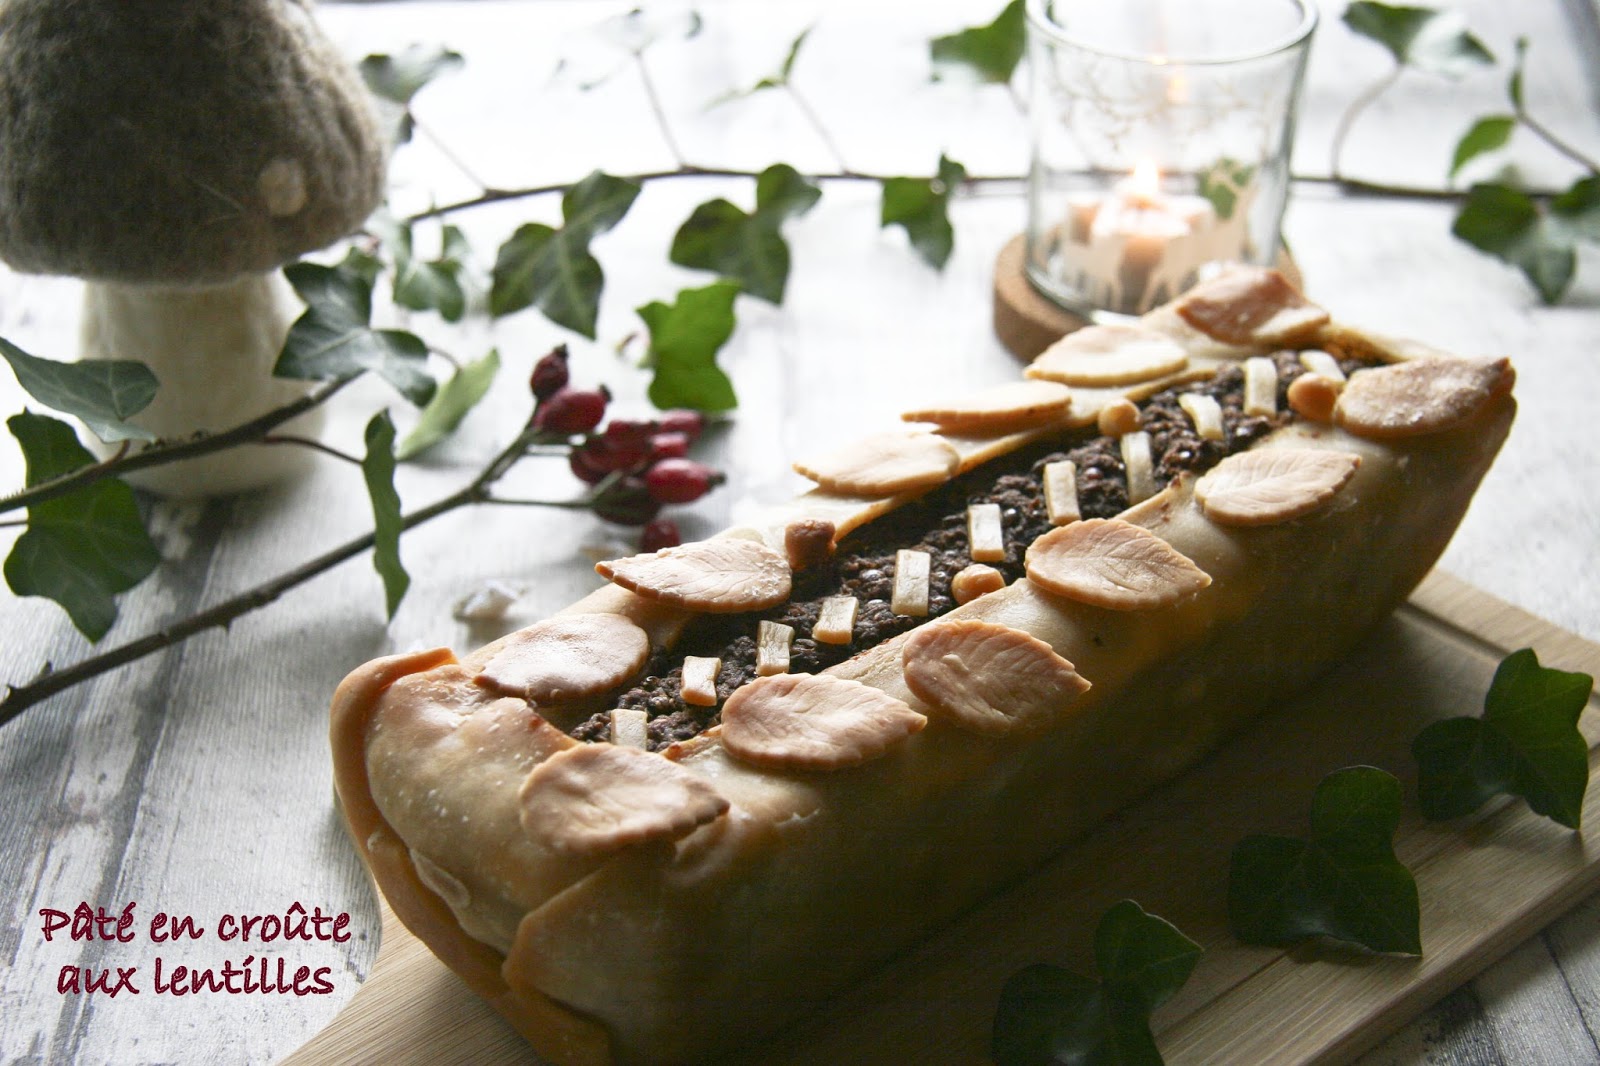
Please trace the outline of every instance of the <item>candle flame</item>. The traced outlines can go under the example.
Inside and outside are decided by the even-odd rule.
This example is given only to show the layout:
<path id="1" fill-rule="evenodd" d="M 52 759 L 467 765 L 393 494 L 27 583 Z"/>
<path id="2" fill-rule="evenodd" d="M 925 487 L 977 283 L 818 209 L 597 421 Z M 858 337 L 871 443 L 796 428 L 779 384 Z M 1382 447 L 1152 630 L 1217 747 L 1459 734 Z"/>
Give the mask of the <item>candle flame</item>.
<path id="1" fill-rule="evenodd" d="M 1160 197 L 1161 179 L 1160 172 L 1153 159 L 1143 158 L 1136 163 L 1130 175 L 1128 189 L 1132 196 L 1147 203 L 1154 201 Z"/>
<path id="2" fill-rule="evenodd" d="M 1180 107 L 1189 103 L 1189 87 L 1183 67 L 1175 67 L 1173 74 L 1168 80 L 1166 96 L 1167 102 L 1170 106 Z"/>

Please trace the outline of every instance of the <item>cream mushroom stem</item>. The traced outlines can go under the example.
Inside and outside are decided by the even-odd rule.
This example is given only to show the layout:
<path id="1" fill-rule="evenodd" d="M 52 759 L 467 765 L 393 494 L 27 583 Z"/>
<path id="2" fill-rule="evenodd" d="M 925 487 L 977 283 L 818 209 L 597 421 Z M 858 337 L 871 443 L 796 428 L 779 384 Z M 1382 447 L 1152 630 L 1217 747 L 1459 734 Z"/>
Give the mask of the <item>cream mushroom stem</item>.
<path id="1" fill-rule="evenodd" d="M 160 383 L 156 398 L 132 420 L 164 440 L 181 440 L 199 432 L 217 432 L 242 423 L 307 395 L 313 383 L 276 378 L 271 375 L 288 331 L 301 308 L 298 299 L 280 272 L 246 275 L 219 284 L 198 286 L 160 286 L 91 281 L 86 284 L 81 329 L 83 359 L 132 359 L 148 364 Z M 141 487 L 172 497 L 195 497 L 239 492 L 303 474 L 314 460 L 308 448 L 246 446 L 139 472 L 129 478 Z M 326 415 L 321 405 L 282 428 L 284 432 L 315 438 Z"/>

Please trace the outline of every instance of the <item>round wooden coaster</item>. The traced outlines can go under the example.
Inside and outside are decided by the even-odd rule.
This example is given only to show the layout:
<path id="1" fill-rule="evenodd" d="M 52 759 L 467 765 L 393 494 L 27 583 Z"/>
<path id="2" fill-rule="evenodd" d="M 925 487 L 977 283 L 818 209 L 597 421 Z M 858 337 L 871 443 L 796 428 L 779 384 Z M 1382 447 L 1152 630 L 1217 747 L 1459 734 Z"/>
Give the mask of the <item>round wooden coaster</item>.
<path id="1" fill-rule="evenodd" d="M 1020 360 L 1031 361 L 1062 336 L 1087 324 L 1086 320 L 1062 308 L 1033 287 L 1025 272 L 1025 234 L 1018 234 L 1005 245 L 997 257 L 993 290 L 993 327 L 1002 344 Z M 1302 287 L 1302 278 L 1286 248 L 1281 248 L 1277 266 L 1296 287 Z"/>

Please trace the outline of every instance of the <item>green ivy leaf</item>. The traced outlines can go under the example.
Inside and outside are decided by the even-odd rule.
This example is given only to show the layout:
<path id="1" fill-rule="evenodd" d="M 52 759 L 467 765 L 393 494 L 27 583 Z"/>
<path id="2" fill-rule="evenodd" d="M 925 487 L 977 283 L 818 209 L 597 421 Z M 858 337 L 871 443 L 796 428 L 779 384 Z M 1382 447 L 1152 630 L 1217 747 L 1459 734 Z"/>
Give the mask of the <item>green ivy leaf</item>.
<path id="1" fill-rule="evenodd" d="M 606 19 L 597 28 L 598 35 L 614 46 L 635 55 L 641 54 L 660 40 L 669 36 L 690 40 L 697 36 L 703 27 L 703 19 L 697 11 L 662 10 L 638 7 L 629 11 Z"/>
<path id="2" fill-rule="evenodd" d="M 1494 795 L 1507 794 L 1525 798 L 1531 809 L 1569 828 L 1578 829 L 1589 775 L 1588 746 L 1577 724 L 1594 684 L 1591 676 L 1542 667 L 1532 649 L 1521 649 L 1502 660 L 1495 674 L 1480 718 L 1460 717 L 1438 722 L 1421 731 L 1411 747 L 1419 767 L 1419 804 L 1426 818 L 1440 821 L 1470 814 Z"/>
<path id="3" fill-rule="evenodd" d="M 1230 927 L 1241 942 L 1285 946 L 1317 935 L 1359 945 L 1374 951 L 1421 955 L 1419 900 L 1414 877 L 1394 856 L 1392 838 L 1401 816 L 1401 786 L 1395 777 L 1374 767 L 1352 767 L 1330 773 L 1317 787 L 1312 803 L 1310 839 L 1257 835 L 1244 838 L 1232 852 L 1228 904 Z"/>
<path id="4" fill-rule="evenodd" d="M 371 92 L 380 97 L 405 107 L 409 106 L 416 93 L 439 75 L 459 70 L 465 62 L 461 55 L 443 47 L 414 44 L 397 55 L 379 53 L 366 56 L 359 63 L 359 72 Z"/>
<path id="5" fill-rule="evenodd" d="M 360 248 L 353 246 L 347 249 L 345 257 L 336 267 L 341 270 L 359 279 L 369 290 L 375 286 L 377 280 L 384 272 L 384 265 L 378 257 Z"/>
<path id="6" fill-rule="evenodd" d="M 1237 205 L 1240 192 L 1248 186 L 1254 175 L 1255 167 L 1224 157 L 1198 176 L 1198 193 L 1210 203 L 1221 219 L 1226 220 L 1231 218 Z"/>
<path id="7" fill-rule="evenodd" d="M 697 11 L 636 7 L 626 12 L 607 17 L 593 27 L 593 37 L 610 47 L 604 50 L 580 49 L 575 56 L 564 56 L 558 60 L 551 79 L 564 78 L 574 81 L 579 91 L 590 92 L 632 65 L 629 60 L 641 56 L 659 41 L 670 36 L 687 40 L 698 36 L 703 27 L 703 19 Z"/>
<path id="8" fill-rule="evenodd" d="M 1529 43 L 1528 38 L 1524 36 L 1517 39 L 1512 69 L 1507 85 L 1507 95 L 1514 108 L 1520 113 L 1524 105 L 1523 85 L 1524 81 L 1524 66 Z"/>
<path id="9" fill-rule="evenodd" d="M 381 411 L 370 420 L 364 433 L 366 450 L 361 464 L 374 516 L 374 536 L 373 563 L 385 586 L 387 618 L 393 618 L 409 586 L 410 578 L 399 557 L 399 541 L 403 528 L 399 497 L 394 485 L 396 458 L 394 448 L 395 428 L 387 411 Z"/>
<path id="10" fill-rule="evenodd" d="M 738 282 L 742 290 L 777 305 L 782 303 L 790 266 L 790 249 L 780 230 L 783 221 L 807 212 L 820 198 L 821 190 L 785 163 L 770 166 L 757 177 L 757 209 L 749 214 L 723 198 L 700 204 L 675 234 L 668 256 L 677 265 L 713 271 Z"/>
<path id="11" fill-rule="evenodd" d="M 69 364 L 34 356 L 0 337 L 0 355 L 10 364 L 19 384 L 32 398 L 52 409 L 78 417 L 100 440 L 110 443 L 126 440 L 155 440 L 152 433 L 125 420 L 145 408 L 156 395 L 158 380 L 144 363 L 128 360 L 85 360 Z"/>
<path id="12" fill-rule="evenodd" d="M 436 385 L 425 369 L 427 347 L 416 335 L 402 331 L 373 329 L 370 325 L 372 285 L 359 272 L 343 264 L 334 267 L 302 262 L 287 266 L 284 273 L 308 308 L 292 326 L 273 371 L 276 376 L 304 380 L 327 380 L 356 375 L 368 370 L 375 371 L 415 405 L 425 405 L 432 397 Z"/>
<path id="13" fill-rule="evenodd" d="M 1058 967 L 1039 963 L 1017 972 L 1004 985 L 992 1035 L 991 1054 L 998 1066 L 1043 1066 L 1064 1061 L 1091 1066 L 1160 1066 L 1162 1060 L 1149 1027 L 1149 1013 L 1167 1000 L 1188 980 L 1203 950 L 1164 919 L 1149 914 L 1129 899 L 1108 909 L 1096 930 L 1095 951 L 1099 982 Z"/>
<path id="14" fill-rule="evenodd" d="M 1578 180 L 1567 190 L 1552 199 L 1550 206 L 1550 221 L 1575 240 L 1600 241 L 1600 176 L 1588 176 Z"/>
<path id="15" fill-rule="evenodd" d="M 524 224 L 500 247 L 493 271 L 489 302 L 491 313 L 498 318 L 535 305 L 553 322 L 593 339 L 605 275 L 588 247 L 593 237 L 610 229 L 625 216 L 640 191 L 640 184 L 595 171 L 566 191 L 562 203 L 564 224 L 559 230 L 541 223 Z"/>
<path id="16" fill-rule="evenodd" d="M 954 233 L 947 214 L 950 197 L 966 178 L 964 166 L 941 155 L 936 176 L 932 178 L 901 177 L 885 179 L 882 184 L 881 228 L 897 224 L 904 228 L 913 246 L 924 261 L 937 269 L 943 269 L 953 251 Z"/>
<path id="17" fill-rule="evenodd" d="M 776 225 L 790 218 L 804 215 L 820 200 L 822 193 L 819 186 L 802 175 L 792 166 L 781 162 L 768 167 L 756 177 L 756 214 Z"/>
<path id="18" fill-rule="evenodd" d="M 936 80 L 951 69 L 963 69 L 977 75 L 983 82 L 1008 84 L 1024 53 L 1026 42 L 1025 0 L 1011 0 L 995 20 L 987 25 L 967 28 L 954 34 L 937 38 L 930 42 L 930 53 Z"/>
<path id="19" fill-rule="evenodd" d="M 784 87 L 788 85 L 801 50 L 810 33 L 814 27 L 808 27 L 792 41 L 780 66 L 775 73 L 763 77 L 747 88 L 730 90 L 712 99 L 706 106 L 707 111 L 729 102 L 748 97 L 765 90 Z"/>
<path id="20" fill-rule="evenodd" d="M 1570 228 L 1552 221 L 1525 192 L 1501 183 L 1483 183 L 1472 186 L 1452 226 L 1452 234 L 1474 247 L 1519 268 L 1547 305 L 1558 302 L 1569 286 L 1576 267 L 1576 257 Z"/>
<path id="21" fill-rule="evenodd" d="M 1448 176 L 1453 179 L 1465 165 L 1478 156 L 1498 150 L 1507 144 L 1517 124 L 1517 118 L 1509 115 L 1483 116 L 1464 134 L 1455 148 Z"/>
<path id="22" fill-rule="evenodd" d="M 452 434 L 465 416 L 486 394 L 500 367 L 500 359 L 496 350 L 491 350 L 483 359 L 464 365 L 448 380 L 441 385 L 415 425 L 398 446 L 395 455 L 400 461 L 413 458 Z"/>
<path id="23" fill-rule="evenodd" d="M 94 642 L 104 636 L 117 617 L 115 594 L 128 590 L 148 576 L 160 562 L 160 555 L 145 529 L 130 487 L 113 478 L 97 481 L 71 493 L 29 507 L 27 529 L 19 536 L 3 566 L 7 582 L 14 594 L 46 596 L 64 608 L 78 630 Z M 22 448 L 26 464 L 26 484 L 31 487 L 93 463 L 95 458 L 81 446 L 72 428 L 61 421 L 25 411 L 8 419 L 7 426 Z"/>
<path id="24" fill-rule="evenodd" d="M 442 229 L 440 258 L 429 261 L 418 260 L 414 255 L 412 226 L 380 213 L 368 225 L 379 233 L 394 262 L 393 297 L 397 304 L 418 311 L 435 310 L 448 322 L 458 322 L 465 315 L 466 299 L 461 279 L 469 249 L 465 237 L 457 227 L 447 225 Z"/>
<path id="25" fill-rule="evenodd" d="M 1347 7 L 1342 20 L 1351 30 L 1384 46 L 1401 65 L 1452 78 L 1463 76 L 1478 67 L 1493 66 L 1494 57 L 1487 47 L 1467 29 L 1463 14 L 1457 10 L 1393 5 L 1364 0 L 1358 0 Z"/>
<path id="26" fill-rule="evenodd" d="M 735 323 L 733 305 L 740 288 L 734 282 L 720 281 L 702 288 L 681 290 L 672 306 L 656 300 L 636 310 L 649 331 L 649 362 L 655 372 L 647 394 L 657 409 L 684 407 L 713 413 L 726 411 L 738 406 L 732 382 L 715 361 L 716 354 L 731 336 Z"/>

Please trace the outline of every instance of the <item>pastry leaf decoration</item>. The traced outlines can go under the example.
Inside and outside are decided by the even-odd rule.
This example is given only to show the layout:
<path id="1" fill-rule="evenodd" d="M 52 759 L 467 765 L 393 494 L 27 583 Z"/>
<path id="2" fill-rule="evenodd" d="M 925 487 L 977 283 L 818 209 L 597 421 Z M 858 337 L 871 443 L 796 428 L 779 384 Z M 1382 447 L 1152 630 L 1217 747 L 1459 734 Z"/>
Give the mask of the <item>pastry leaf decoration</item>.
<path id="1" fill-rule="evenodd" d="M 790 249 L 779 228 L 786 220 L 807 213 L 821 197 L 821 188 L 782 162 L 769 167 L 756 178 L 756 210 L 747 212 L 721 197 L 699 205 L 676 232 L 668 256 L 675 264 L 715 272 L 736 282 L 746 292 L 774 304 L 782 304 L 790 267 Z"/>
<path id="2" fill-rule="evenodd" d="M 117 617 L 116 595 L 133 587 L 149 575 L 160 562 L 160 554 L 146 531 L 131 489 L 122 481 L 108 477 L 65 495 L 29 506 L 26 528 L 16 541 L 3 566 L 7 584 L 16 595 L 47 597 L 63 607 L 79 631 L 93 641 L 103 637 Z M 6 420 L 8 428 L 21 447 L 25 459 L 27 484 L 33 486 L 90 465 L 96 460 L 79 442 L 72 428 L 59 420 L 25 411 Z"/>
<path id="3" fill-rule="evenodd" d="M 1467 29 L 1464 17 L 1456 10 L 1384 4 L 1367 0 L 1357 0 L 1346 8 L 1343 21 L 1351 30 L 1380 44 L 1390 52 L 1397 64 L 1452 78 L 1463 76 L 1478 68 L 1493 65 L 1494 57 L 1487 47 Z"/>
<path id="4" fill-rule="evenodd" d="M 933 39 L 930 43 L 930 55 L 936 81 L 955 69 L 964 71 L 988 83 L 1009 83 L 1025 51 L 1026 43 L 1025 0 L 1011 0 L 992 23 L 967 28 L 953 34 Z"/>
<path id="5" fill-rule="evenodd" d="M 462 365 L 452 376 L 439 387 L 433 398 L 421 413 L 418 421 L 399 444 L 395 453 L 397 460 L 407 460 L 421 454 L 453 433 L 465 416 L 486 394 L 500 368 L 500 358 L 497 350 L 492 350 L 482 359 Z"/>
<path id="6" fill-rule="evenodd" d="M 374 514 L 373 564 L 384 584 L 388 619 L 392 619 L 409 586 L 410 578 L 399 557 L 399 540 L 403 527 L 399 496 L 394 485 L 396 462 L 394 447 L 396 432 L 387 410 L 381 411 L 370 420 L 364 433 L 366 452 L 360 463 Z"/>
<path id="7" fill-rule="evenodd" d="M 672 305 L 656 301 L 637 309 L 649 332 L 648 362 L 655 370 L 648 392 L 651 403 L 662 409 L 680 407 L 712 412 L 730 411 L 738 402 L 731 380 L 715 361 L 716 353 L 731 336 L 735 322 L 733 305 L 740 288 L 733 282 L 721 281 L 702 288 L 682 290 Z"/>
<path id="8" fill-rule="evenodd" d="M 70 363 L 35 357 L 6 340 L 0 338 L 0 356 L 10 364 L 20 386 L 38 402 L 54 410 L 78 417 L 104 442 L 113 443 L 125 440 L 154 440 L 154 434 L 125 420 L 144 409 L 154 397 L 159 385 L 154 373 L 142 363 L 130 360 L 86 360 Z"/>
<path id="9" fill-rule="evenodd" d="M 954 233 L 948 215 L 949 199 L 967 176 L 964 166 L 941 155 L 936 175 L 930 178 L 895 177 L 882 181 L 881 226 L 899 225 L 903 227 L 913 247 L 924 261 L 937 269 L 943 269 L 954 247 Z"/>
<path id="10" fill-rule="evenodd" d="M 1166 1001 L 1188 980 L 1203 950 L 1167 921 L 1144 911 L 1137 903 L 1126 899 L 1112 906 L 1101 919 L 1095 937 L 1096 981 L 1051 964 L 1036 964 L 1018 971 L 1004 985 L 992 1035 L 991 1053 L 998 1066 L 1042 1066 L 1063 1061 L 1087 1066 L 1159 1066 L 1162 1060 L 1149 1026 L 1149 1013 Z"/>
<path id="11" fill-rule="evenodd" d="M 491 313 L 498 318 L 536 305 L 552 322 L 594 339 L 599 302 L 605 275 L 588 247 L 593 237 L 612 228 L 625 216 L 640 191 L 640 183 L 595 171 L 566 191 L 562 200 L 563 225 L 558 229 L 542 223 L 524 223 L 500 248 L 493 270 L 489 302 Z"/>
<path id="12" fill-rule="evenodd" d="M 1401 815 L 1401 788 L 1398 779 L 1378 768 L 1359 766 L 1333 772 L 1318 785 L 1312 801 L 1309 839 L 1259 835 L 1244 838 L 1232 852 L 1228 894 L 1229 927 L 1245 943 L 1286 946 L 1313 937 L 1325 937 L 1382 952 L 1421 955 L 1420 910 L 1416 884 L 1409 870 L 1396 859 L 1391 841 Z"/>
<path id="13" fill-rule="evenodd" d="M 424 405 L 432 398 L 436 384 L 425 368 L 427 348 L 419 338 L 405 331 L 373 329 L 370 324 L 372 283 L 364 275 L 358 263 L 345 263 L 332 267 L 302 262 L 285 267 L 286 276 L 308 308 L 292 326 L 273 371 L 279 377 L 309 380 L 330 380 L 349 377 L 371 370 L 386 380 L 413 404 Z"/>
<path id="14" fill-rule="evenodd" d="M 1574 830 L 1579 829 L 1589 775 L 1588 746 L 1577 723 L 1593 689 L 1592 676 L 1541 666 L 1533 649 L 1521 649 L 1501 661 L 1486 696 L 1482 717 L 1455 717 L 1429 726 L 1418 735 L 1411 748 L 1419 766 L 1418 799 L 1424 816 L 1436 821 L 1470 815 L 1494 795 L 1507 794 L 1525 799 L 1532 810 Z"/>

